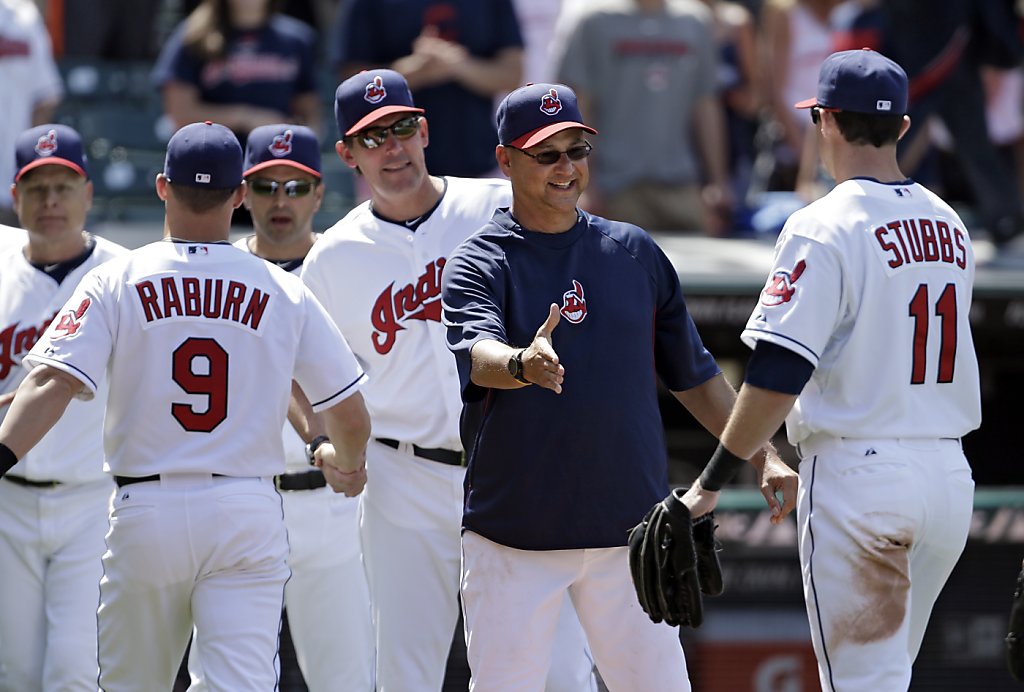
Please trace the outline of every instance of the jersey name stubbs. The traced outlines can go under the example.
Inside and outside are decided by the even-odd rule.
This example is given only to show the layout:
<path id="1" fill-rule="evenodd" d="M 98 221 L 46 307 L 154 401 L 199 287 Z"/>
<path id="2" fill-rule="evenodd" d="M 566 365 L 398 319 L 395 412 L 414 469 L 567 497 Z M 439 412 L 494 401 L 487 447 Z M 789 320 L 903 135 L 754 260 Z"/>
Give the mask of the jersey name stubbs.
<path id="1" fill-rule="evenodd" d="M 31 325 L 19 330 L 19 321 L 0 331 L 0 381 L 6 379 L 15 364 L 15 356 L 28 352 L 43 334 L 48 326 L 56 317 L 56 313 L 51 317 L 44 320 L 38 325 Z"/>
<path id="2" fill-rule="evenodd" d="M 882 250 L 890 256 L 887 263 L 893 269 L 916 263 L 935 262 L 954 264 L 963 270 L 967 264 L 965 243 L 966 237 L 962 229 L 949 225 L 945 220 L 921 218 L 919 219 L 896 219 L 876 228 L 873 233 Z"/>
<path id="3" fill-rule="evenodd" d="M 218 279 L 174 276 L 161 278 L 156 282 L 147 279 L 135 285 L 146 322 L 177 317 L 196 317 L 233 321 L 257 331 L 268 303 L 270 295 L 259 289 L 250 287 L 241 282 Z"/>
<path id="4" fill-rule="evenodd" d="M 378 354 L 385 355 L 391 351 L 395 343 L 397 333 L 405 328 L 400 322 L 409 319 L 440 322 L 441 312 L 440 294 L 441 290 L 441 275 L 446 259 L 442 257 L 425 264 L 425 270 L 414 282 L 394 291 L 394 281 L 388 285 L 375 301 L 371 313 L 371 322 L 375 330 L 372 335 L 373 345 Z"/>

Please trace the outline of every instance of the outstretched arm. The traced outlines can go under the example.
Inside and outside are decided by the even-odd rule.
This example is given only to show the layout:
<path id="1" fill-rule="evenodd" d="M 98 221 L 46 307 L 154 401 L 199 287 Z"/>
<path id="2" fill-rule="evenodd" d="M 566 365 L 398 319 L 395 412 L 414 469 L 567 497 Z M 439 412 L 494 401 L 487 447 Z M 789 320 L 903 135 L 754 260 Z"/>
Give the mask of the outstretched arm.
<path id="1" fill-rule="evenodd" d="M 528 384 L 535 384 L 560 394 L 565 371 L 552 345 L 552 332 L 561 319 L 557 304 L 551 304 L 547 318 L 539 328 L 531 344 L 522 350 L 522 375 Z M 500 389 L 516 389 L 527 385 L 515 379 L 508 369 L 508 361 L 521 350 L 493 339 L 485 339 L 474 344 L 471 352 L 472 366 L 470 377 L 473 383 L 481 387 Z"/>
<path id="2" fill-rule="evenodd" d="M 319 445 L 315 453 L 315 464 L 324 471 L 325 478 L 336 492 L 342 492 L 349 497 L 358 495 L 362 490 L 366 481 L 365 461 L 366 447 L 371 431 L 370 417 L 361 394 L 357 392 L 323 412 L 323 419 L 330 442 Z"/>
<path id="3" fill-rule="evenodd" d="M 5 458 L 0 465 L 0 476 L 6 473 L 15 463 L 32 449 L 62 416 L 67 406 L 83 386 L 79 380 L 63 371 L 44 364 L 33 369 L 22 382 L 7 414 L 0 424 L 0 443 L 8 449 L 14 458 Z"/>

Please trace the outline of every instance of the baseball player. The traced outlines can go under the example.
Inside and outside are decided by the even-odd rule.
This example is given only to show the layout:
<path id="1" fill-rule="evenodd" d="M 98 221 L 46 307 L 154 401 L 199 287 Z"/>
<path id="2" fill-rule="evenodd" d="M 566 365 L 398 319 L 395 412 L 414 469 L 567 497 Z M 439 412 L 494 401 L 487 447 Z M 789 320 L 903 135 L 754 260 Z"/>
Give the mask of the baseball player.
<path id="1" fill-rule="evenodd" d="M 377 655 L 377 682 L 380 692 L 440 691 L 459 610 L 460 529 L 465 473 L 459 430 L 460 407 L 455 362 L 445 345 L 440 316 L 440 277 L 450 251 L 483 224 L 496 207 L 509 202 L 509 187 L 506 181 L 430 176 L 423 161 L 429 130 L 423 111 L 415 106 L 405 79 L 395 71 L 381 69 L 358 74 L 341 83 L 336 94 L 336 115 L 341 140 L 335 145 L 341 160 L 364 176 L 372 195 L 324 234 L 309 253 L 301 276 L 338 325 L 371 378 L 364 391 L 376 433 L 367 450 L 369 483 L 362 498 L 361 541 L 373 601 Z M 567 604 L 560 621 L 558 663 L 548 680 L 548 689 L 575 692 L 593 689 L 592 665 L 576 616 Z"/>
<path id="2" fill-rule="evenodd" d="M 299 279 L 228 244 L 229 217 L 244 197 L 242 150 L 228 128 L 208 122 L 183 127 L 169 140 L 164 170 L 156 179 L 157 194 L 167 207 L 163 239 L 100 266 L 87 275 L 23 363 L 30 369 L 0 427 L 0 474 L 7 472 L 58 420 L 72 398 L 93 399 L 99 384 L 109 379 L 110 390 L 104 425 L 106 464 L 117 485 L 110 514 L 97 614 L 99 686 L 109 692 L 170 688 L 194 624 L 209 690 L 272 690 L 277 684 L 276 657 L 288 552 L 280 498 L 272 479 L 285 471 L 281 433 L 293 377 L 324 416 L 331 442 L 320 445 L 315 454 L 333 488 L 356 495 L 365 481 L 364 450 L 370 424 L 358 390 L 365 377 L 338 331 Z"/>
<path id="3" fill-rule="evenodd" d="M 896 160 L 896 143 L 909 130 L 907 76 L 901 67 L 881 54 L 866 49 L 832 53 L 821 66 L 817 96 L 795 105 L 810 109 L 824 166 L 838 184 L 830 194 L 790 216 L 777 243 L 774 267 L 741 337 L 753 350 L 739 398 L 714 457 L 684 498 L 696 516 L 714 507 L 720 487 L 740 458 L 764 442 L 783 422 L 801 457 L 797 516 L 805 598 L 823 690 L 906 690 L 933 604 L 965 546 L 972 511 L 973 479 L 959 439 L 980 425 L 979 373 L 969 322 L 975 264 L 970 237 L 962 220 L 945 202 L 901 173 Z"/>
<path id="4" fill-rule="evenodd" d="M 96 610 L 109 502 L 115 486 L 103 471 L 102 428 L 106 387 L 102 387 L 93 402 L 74 401 L 61 421 L 0 482 L 0 595 L 0 690 L 95 690 L 96 681 Z M 24 376 L 21 362 L 89 270 L 126 252 L 125 248 L 83 231 L 93 194 L 79 133 L 63 125 L 49 124 L 24 131 L 15 141 L 16 179 L 11 188 L 17 214 L 28 232 L 0 229 L 2 237 L 23 241 L 0 251 L 0 419 L 8 412 L 7 407 Z"/>
<path id="5" fill-rule="evenodd" d="M 310 692 L 330 692 L 341 689 L 353 692 L 373 691 L 374 654 L 369 592 L 361 558 L 358 529 L 358 499 L 335 493 L 327 486 L 322 471 L 309 465 L 305 444 L 317 445 L 326 439 L 316 417 L 302 415 L 282 428 L 287 472 L 274 478 L 281 493 L 290 549 L 289 564 L 292 573 L 284 591 L 288 622 L 300 669 Z M 305 257 L 320 235 L 313 232 L 312 220 L 323 199 L 319 142 L 313 130 L 293 123 L 256 127 L 248 136 L 245 152 L 246 206 L 252 216 L 255 233 L 238 241 L 234 245 L 297 275 Z M 195 654 L 188 663 L 195 683 L 202 673 Z M 301 389 L 296 394 L 309 406 Z"/>
<path id="6" fill-rule="evenodd" d="M 629 574 L 627 532 L 668 488 L 667 460 L 657 396 L 657 379 L 712 433 L 720 433 L 736 394 L 704 346 L 686 309 L 675 269 L 645 230 L 581 212 L 576 205 L 588 182 L 591 128 L 583 123 L 573 90 L 558 84 L 532 84 L 512 92 L 499 105 L 497 163 L 512 182 L 512 207 L 496 210 L 490 223 L 461 244 L 450 257 L 443 276 L 442 297 L 448 344 L 457 359 L 464 404 L 463 435 L 470 453 L 463 524 L 462 594 L 474 690 L 536 690 L 551 659 L 551 635 L 561 602 L 573 600 L 599 670 L 609 690 L 690 690 L 685 659 L 674 628 L 652 623 L 639 606 Z M 759 454 L 762 473 L 774 488 L 791 476 L 794 503 L 796 475 L 775 458 L 770 464 Z"/>

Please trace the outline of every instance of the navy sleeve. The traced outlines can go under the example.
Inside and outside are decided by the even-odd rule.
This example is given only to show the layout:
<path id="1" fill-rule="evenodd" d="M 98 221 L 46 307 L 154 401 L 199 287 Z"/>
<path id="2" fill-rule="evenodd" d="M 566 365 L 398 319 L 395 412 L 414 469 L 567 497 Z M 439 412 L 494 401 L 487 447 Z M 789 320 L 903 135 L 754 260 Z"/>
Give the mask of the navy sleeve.
<path id="1" fill-rule="evenodd" d="M 464 401 L 476 401 L 483 397 L 487 390 L 472 383 L 470 377 L 472 363 L 470 350 L 480 340 L 493 339 L 507 343 L 503 317 L 505 301 L 504 286 L 500 263 L 478 244 L 462 243 L 446 264 L 442 276 L 442 300 L 443 318 L 447 331 L 448 346 L 455 356 Z"/>
<path id="2" fill-rule="evenodd" d="M 774 343 L 759 339 L 748 363 L 744 381 L 756 387 L 791 395 L 799 395 L 814 372 L 814 364 L 796 352 Z"/>
<path id="3" fill-rule="evenodd" d="M 672 391 L 683 391 L 702 384 L 719 373 L 720 369 L 712 356 L 707 350 L 687 309 L 677 273 L 667 256 L 651 241 L 654 250 L 653 265 L 654 279 L 657 283 L 657 305 L 654 318 L 655 338 L 655 367 L 664 384 Z"/>
<path id="4" fill-rule="evenodd" d="M 201 65 L 199 61 L 186 50 L 183 43 L 185 26 L 183 22 L 178 26 L 165 43 L 151 73 L 151 80 L 158 88 L 173 80 L 199 85 Z"/>

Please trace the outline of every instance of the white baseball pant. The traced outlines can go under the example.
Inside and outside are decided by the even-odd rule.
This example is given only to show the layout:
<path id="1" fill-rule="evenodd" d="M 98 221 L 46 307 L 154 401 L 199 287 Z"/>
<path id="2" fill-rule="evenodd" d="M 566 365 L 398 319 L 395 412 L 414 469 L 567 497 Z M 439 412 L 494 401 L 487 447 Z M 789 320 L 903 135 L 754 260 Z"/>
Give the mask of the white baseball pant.
<path id="1" fill-rule="evenodd" d="M 610 692 L 631 692 L 652 690 L 689 692 L 690 686 L 685 659 L 676 628 L 651 622 L 638 604 L 628 569 L 628 548 L 531 551 L 508 548 L 467 530 L 463 535 L 462 592 L 470 668 L 472 672 L 471 692 L 538 692 L 553 661 L 553 636 L 567 595 L 571 599 L 587 637 L 596 665 Z"/>
<path id="2" fill-rule="evenodd" d="M 368 480 L 362 496 L 361 530 L 364 560 L 370 585 L 376 633 L 378 692 L 428 692 L 442 688 L 447 658 L 458 617 L 461 551 L 460 539 L 465 469 L 415 457 L 407 444 L 396 450 L 372 440 L 368 448 Z M 594 689 L 592 666 L 584 635 L 570 608 L 564 611 L 567 621 L 559 629 L 562 636 L 556 642 L 556 668 L 548 679 L 547 692 L 587 692 Z"/>
<path id="3" fill-rule="evenodd" d="M 104 556 L 98 613 L 100 687 L 107 692 L 135 692 L 139 690 L 171 688 L 194 625 L 197 633 L 194 643 L 202 660 L 207 689 L 216 692 L 276 689 L 279 674 L 277 652 L 284 586 L 288 576 L 288 548 L 280 498 L 270 479 L 213 477 L 209 474 L 181 474 L 156 481 L 122 486 L 115 494 Z"/>
<path id="4" fill-rule="evenodd" d="M 827 692 L 859 692 L 865 690 L 906 690 L 910 684 L 912 664 L 918 653 L 934 603 L 965 546 L 972 514 L 974 483 L 958 439 L 857 439 L 814 436 L 798 446 L 801 457 L 797 517 L 805 599 L 822 688 Z"/>
<path id="5" fill-rule="evenodd" d="M 9 480 L 0 480 L 0 691 L 19 692 L 54 690 L 95 692 L 98 670 L 96 657 L 97 637 L 96 614 L 104 548 L 103 537 L 107 530 L 110 500 L 114 487 L 109 478 L 85 484 L 62 485 L 47 489 L 20 486 Z"/>

